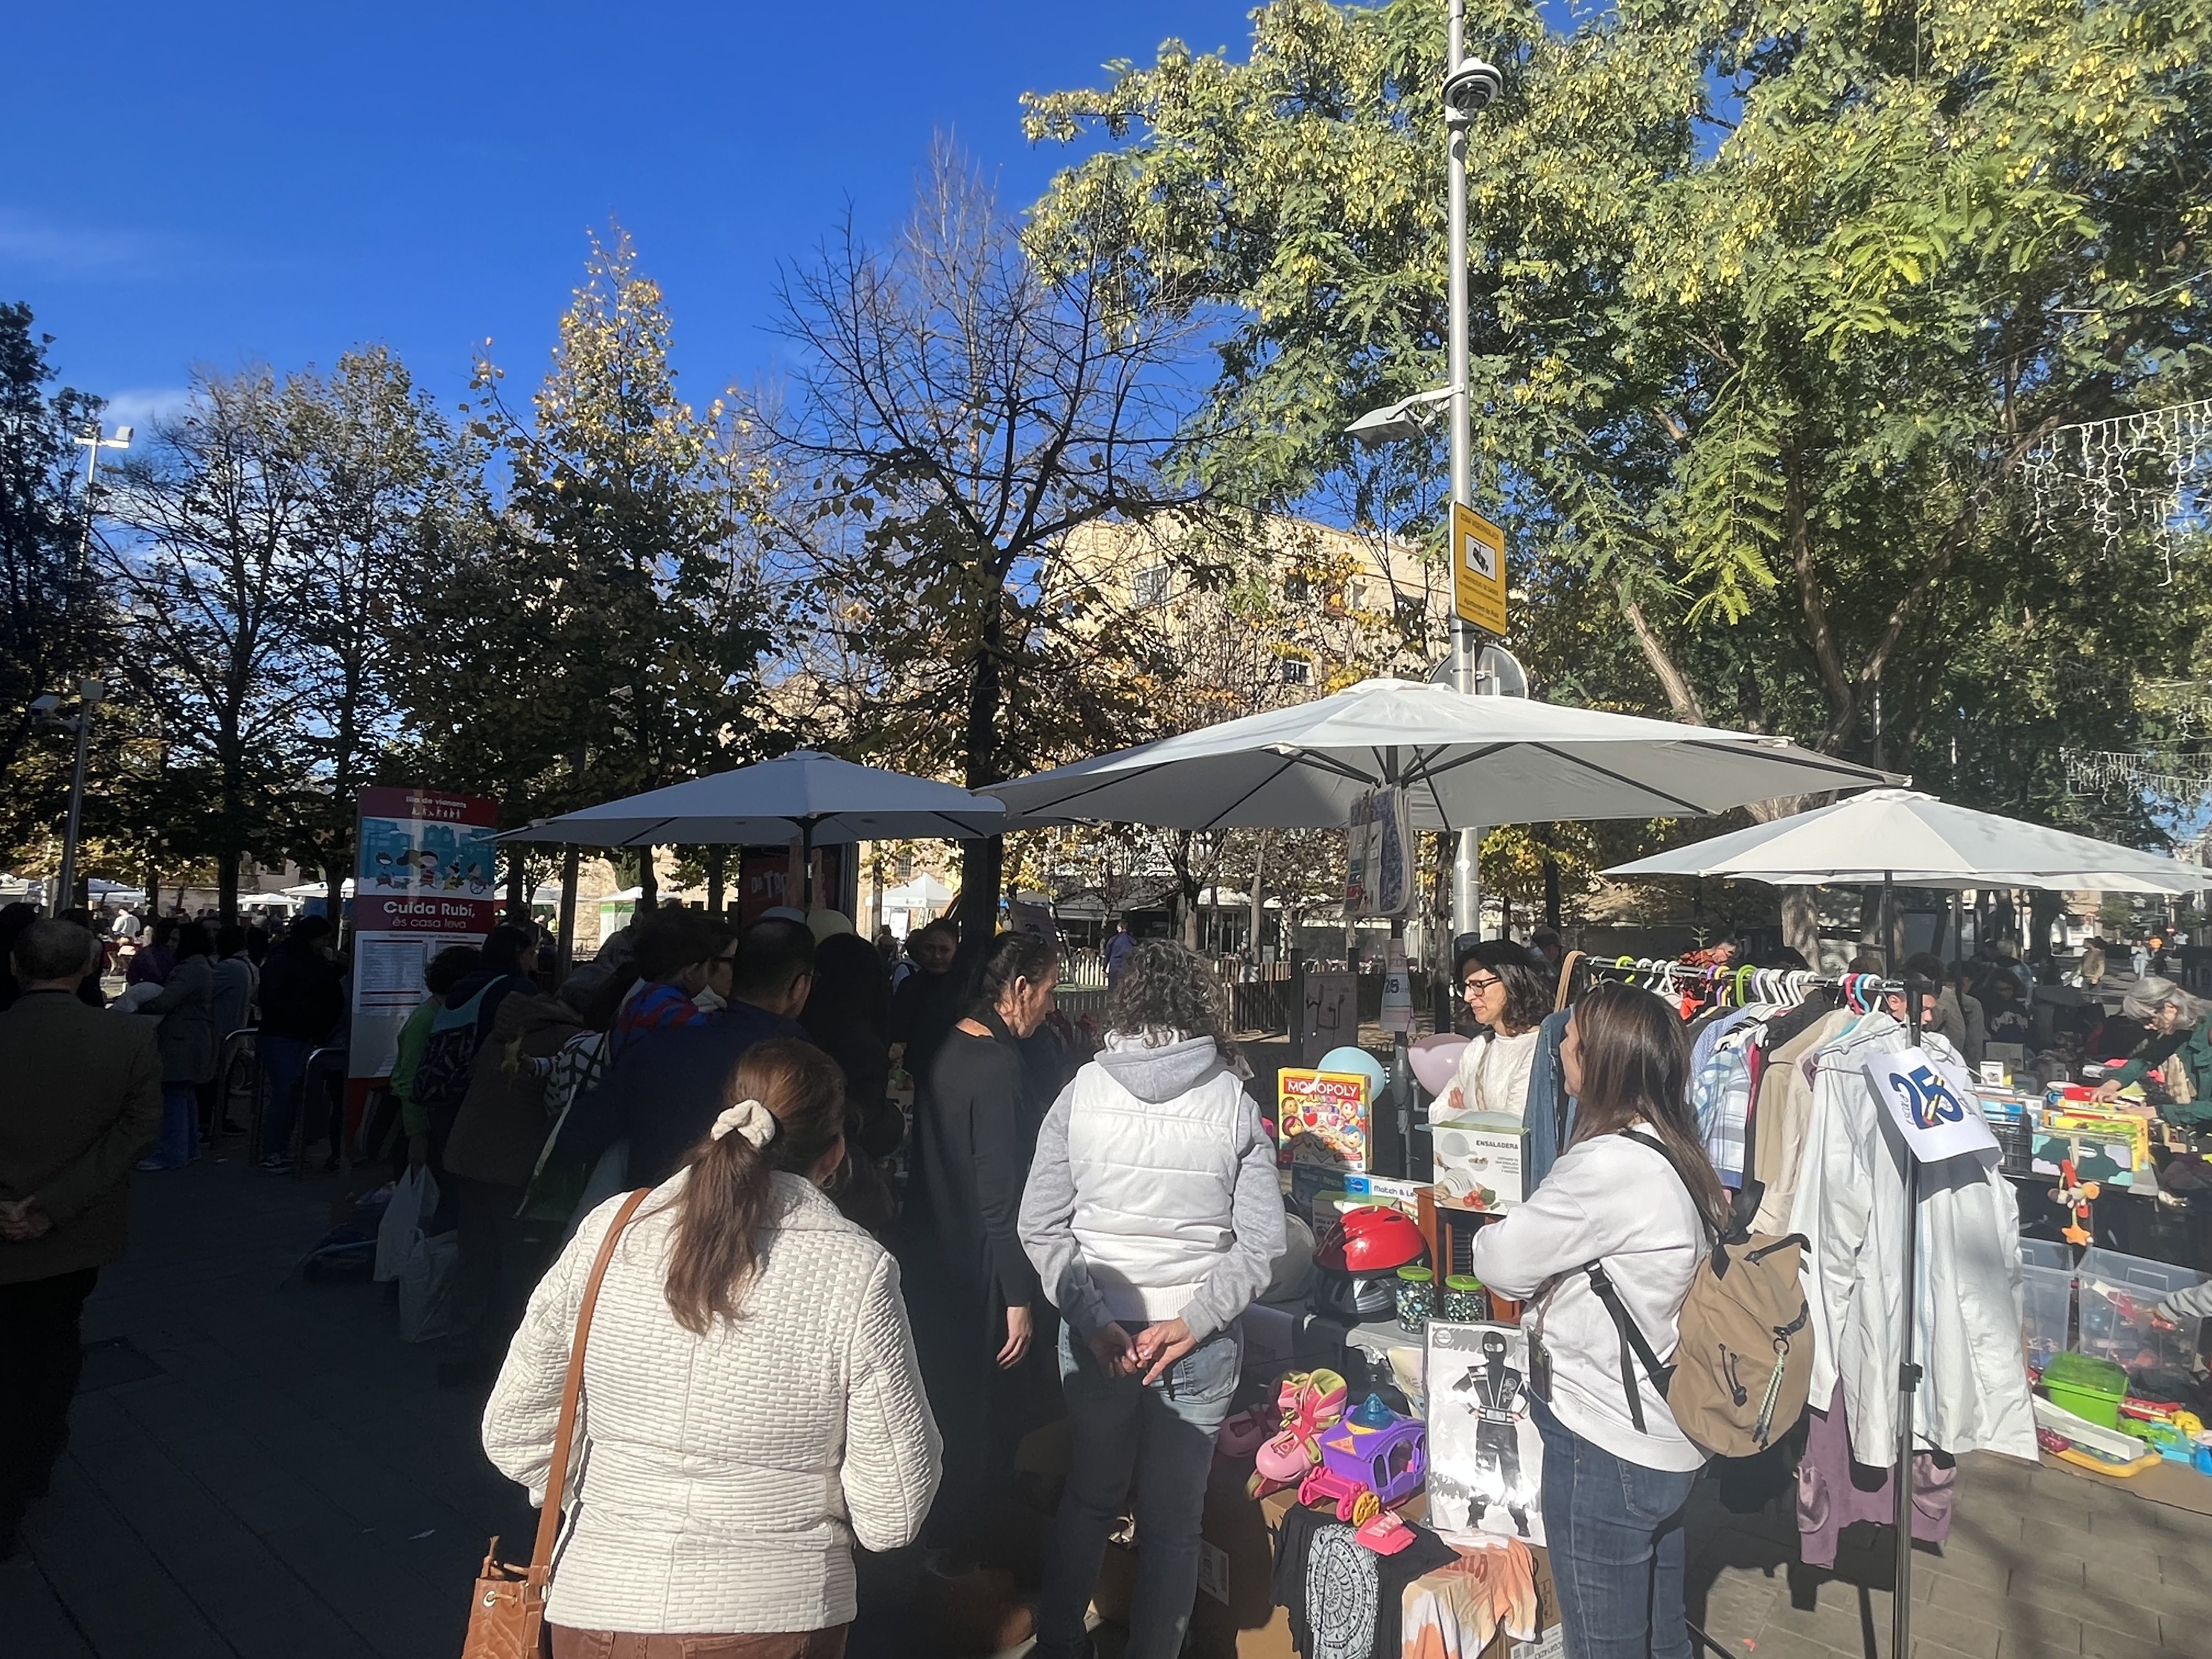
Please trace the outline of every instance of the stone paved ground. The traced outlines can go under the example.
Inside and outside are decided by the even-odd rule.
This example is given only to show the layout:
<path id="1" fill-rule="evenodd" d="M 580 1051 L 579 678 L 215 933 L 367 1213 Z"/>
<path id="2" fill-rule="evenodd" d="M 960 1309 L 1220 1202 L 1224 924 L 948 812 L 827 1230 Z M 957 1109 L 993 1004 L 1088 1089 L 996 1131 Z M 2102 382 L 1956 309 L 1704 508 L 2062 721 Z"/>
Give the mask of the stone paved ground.
<path id="1" fill-rule="evenodd" d="M 489 1533 L 526 1538 L 531 1513 L 484 1462 L 474 1440 L 477 1401 L 436 1389 L 430 1353 L 400 1344 L 383 1289 L 305 1282 L 295 1263 L 325 1227 L 336 1182 L 319 1176 L 297 1184 L 205 1161 L 181 1173 L 138 1181 L 131 1258 L 106 1275 L 87 1316 L 94 1352 L 53 1492 L 28 1524 L 28 1552 L 0 1568 L 0 1656 L 21 1659 L 447 1659 L 459 1651 L 467 1587 Z M 2212 1655 L 2212 1521 L 2062 1474 L 1980 1457 L 1969 1462 L 1951 1541 L 1916 1559 L 1915 1659 L 2149 1659 L 2152 1655 Z M 1892 1566 L 1873 1528 L 1853 1529 L 1833 1575 L 1797 1568 L 1786 1505 L 1746 1516 L 1723 1510 L 1708 1483 L 1693 1501 L 1692 1613 L 1738 1659 L 1887 1659 Z"/>

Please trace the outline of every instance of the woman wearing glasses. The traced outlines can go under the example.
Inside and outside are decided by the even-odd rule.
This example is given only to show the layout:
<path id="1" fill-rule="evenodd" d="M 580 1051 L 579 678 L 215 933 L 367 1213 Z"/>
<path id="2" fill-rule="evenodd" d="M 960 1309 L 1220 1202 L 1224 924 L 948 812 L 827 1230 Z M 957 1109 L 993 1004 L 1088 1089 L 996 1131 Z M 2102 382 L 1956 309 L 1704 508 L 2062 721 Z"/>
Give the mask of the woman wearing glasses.
<path id="1" fill-rule="evenodd" d="M 1465 1049 L 1445 1101 L 1446 1115 L 1496 1112 L 1518 1120 L 1525 1115 L 1530 1075 L 1539 1039 L 1538 1028 L 1552 1010 L 1553 998 L 1550 975 L 1524 947 L 1506 939 L 1473 943 L 1461 949 L 1457 960 L 1459 985 L 1472 1018 L 1485 1028 Z"/>

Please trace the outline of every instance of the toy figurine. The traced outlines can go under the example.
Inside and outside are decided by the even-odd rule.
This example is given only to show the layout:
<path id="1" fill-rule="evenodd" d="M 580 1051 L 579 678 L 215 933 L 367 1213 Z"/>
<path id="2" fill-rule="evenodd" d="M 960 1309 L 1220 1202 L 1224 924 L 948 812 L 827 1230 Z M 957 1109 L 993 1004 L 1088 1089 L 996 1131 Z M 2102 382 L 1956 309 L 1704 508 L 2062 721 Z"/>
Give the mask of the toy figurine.
<path id="1" fill-rule="evenodd" d="M 2090 1230 L 2091 1204 L 2101 1193 L 2101 1183 L 2093 1182 L 2085 1184 L 2079 1182 L 2074 1162 L 2069 1158 L 2060 1161 L 2060 1186 L 2051 1190 L 2051 1201 L 2071 1207 L 2073 1213 L 2073 1224 L 2062 1230 L 2062 1237 L 2069 1243 L 2085 1247 L 2094 1242 Z"/>
<path id="2" fill-rule="evenodd" d="M 1373 1395 L 1320 1438 L 1321 1462 L 1298 1486 L 1298 1501 L 1308 1505 L 1325 1498 L 1334 1499 L 1339 1520 L 1362 1525 L 1383 1509 L 1404 1501 L 1420 1487 L 1426 1470 L 1426 1430 L 1420 1419 L 1398 1416 Z"/>

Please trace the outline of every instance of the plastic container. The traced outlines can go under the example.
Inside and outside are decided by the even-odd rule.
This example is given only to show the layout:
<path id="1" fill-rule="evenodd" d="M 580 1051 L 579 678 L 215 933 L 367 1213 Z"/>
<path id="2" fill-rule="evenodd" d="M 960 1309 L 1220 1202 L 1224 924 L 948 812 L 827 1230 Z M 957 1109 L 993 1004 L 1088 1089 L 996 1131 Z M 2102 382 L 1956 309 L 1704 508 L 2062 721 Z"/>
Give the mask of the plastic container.
<path id="1" fill-rule="evenodd" d="M 2203 1320 L 2184 1319 L 2173 1329 L 2160 1328 L 2152 1317 L 2157 1303 L 2173 1293 L 2206 1282 L 2206 1275 L 2188 1268 L 2092 1247 L 2084 1253 L 2075 1270 L 2080 1320 L 2079 1351 L 2118 1364 L 2134 1376 L 2157 1370 L 2188 1373 L 2201 1345 Z"/>
<path id="2" fill-rule="evenodd" d="M 2074 1267 L 2073 1248 L 2063 1242 L 2023 1237 L 2019 1240 L 2019 1253 L 2023 1267 L 2063 1272 L 2071 1276 Z"/>
<path id="3" fill-rule="evenodd" d="M 1423 1336 L 1434 1308 L 1433 1272 L 1429 1267 L 1409 1265 L 1398 1268 L 1395 1291 L 1396 1318 L 1400 1329 L 1409 1336 Z"/>
<path id="4" fill-rule="evenodd" d="M 2127 1391 L 2127 1373 L 2118 1364 L 2079 1353 L 2063 1352 L 2055 1356 L 2041 1376 L 2042 1389 L 2052 1402 L 2101 1428 L 2117 1428 L 2120 1406 Z"/>
<path id="5" fill-rule="evenodd" d="M 2061 1270 L 2033 1266 L 2023 1261 L 2023 1340 L 2027 1364 L 2032 1373 L 2042 1373 L 2055 1356 L 2063 1354 L 2069 1349 L 2074 1310 L 2074 1279 L 2071 1267 Z"/>
<path id="6" fill-rule="evenodd" d="M 1489 1297 L 1478 1278 L 1469 1274 L 1452 1274 L 1445 1279 L 1442 1301 L 1442 1316 L 1448 1323 L 1482 1323 L 1490 1318 Z"/>

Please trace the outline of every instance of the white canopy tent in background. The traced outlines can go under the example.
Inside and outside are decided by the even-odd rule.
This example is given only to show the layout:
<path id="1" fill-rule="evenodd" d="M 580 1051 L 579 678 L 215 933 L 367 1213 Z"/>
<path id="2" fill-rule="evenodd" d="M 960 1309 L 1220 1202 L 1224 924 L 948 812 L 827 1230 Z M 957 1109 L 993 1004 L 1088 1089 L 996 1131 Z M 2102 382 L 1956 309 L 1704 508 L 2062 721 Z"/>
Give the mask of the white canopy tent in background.
<path id="1" fill-rule="evenodd" d="M 1385 786 L 1405 787 L 1417 831 L 1570 819 L 1708 815 L 1750 802 L 1891 782 L 1889 774 L 1808 750 L 1779 738 L 1504 697 L 1474 696 L 1430 684 L 1376 678 L 1316 701 L 1252 715 L 987 788 L 1024 817 L 1136 823 L 1181 829 L 1344 827 L 1358 796 Z"/>
<path id="2" fill-rule="evenodd" d="M 1883 787 L 1826 806 L 1674 849 L 1606 871 L 1610 877 L 1685 876 L 1753 879 L 1778 885 L 1894 885 L 1939 889 L 2024 887 L 2177 895 L 2199 892 L 2212 883 L 2212 872 L 2163 855 L 1953 805 L 1921 792 Z"/>

